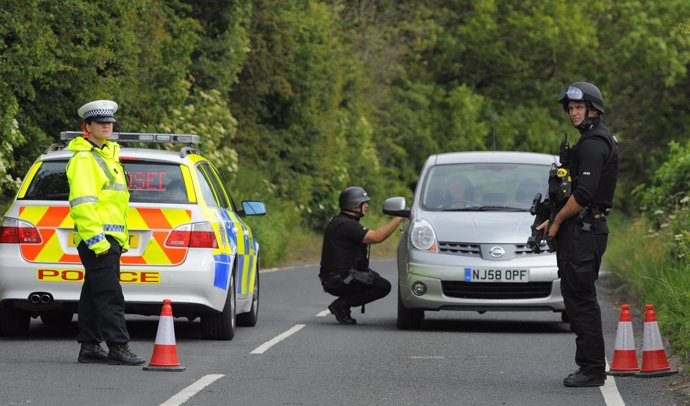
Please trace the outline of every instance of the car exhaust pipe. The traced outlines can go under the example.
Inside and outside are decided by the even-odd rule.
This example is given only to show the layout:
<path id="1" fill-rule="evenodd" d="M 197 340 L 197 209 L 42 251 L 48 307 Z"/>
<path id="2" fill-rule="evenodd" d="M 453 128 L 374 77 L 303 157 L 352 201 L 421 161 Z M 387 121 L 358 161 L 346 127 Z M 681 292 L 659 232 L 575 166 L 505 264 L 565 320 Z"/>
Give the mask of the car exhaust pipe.
<path id="1" fill-rule="evenodd" d="M 34 292 L 30 294 L 28 299 L 30 303 L 35 304 L 40 304 L 44 305 L 51 304 L 54 300 L 52 294 L 45 292 Z"/>

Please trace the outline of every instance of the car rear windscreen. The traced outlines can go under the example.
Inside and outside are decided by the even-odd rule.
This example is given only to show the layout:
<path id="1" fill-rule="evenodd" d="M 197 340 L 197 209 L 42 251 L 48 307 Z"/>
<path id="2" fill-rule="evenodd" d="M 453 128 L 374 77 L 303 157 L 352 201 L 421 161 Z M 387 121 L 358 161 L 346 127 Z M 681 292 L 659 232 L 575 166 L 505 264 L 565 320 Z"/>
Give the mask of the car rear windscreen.
<path id="1" fill-rule="evenodd" d="M 130 197 L 130 202 L 155 203 L 188 203 L 188 199 L 185 185 L 179 165 L 156 162 L 134 161 L 122 161 L 123 165 L 128 176 Z M 32 180 L 22 200 L 68 200 L 69 194 L 69 186 L 65 170 L 67 161 L 44 161 Z"/>

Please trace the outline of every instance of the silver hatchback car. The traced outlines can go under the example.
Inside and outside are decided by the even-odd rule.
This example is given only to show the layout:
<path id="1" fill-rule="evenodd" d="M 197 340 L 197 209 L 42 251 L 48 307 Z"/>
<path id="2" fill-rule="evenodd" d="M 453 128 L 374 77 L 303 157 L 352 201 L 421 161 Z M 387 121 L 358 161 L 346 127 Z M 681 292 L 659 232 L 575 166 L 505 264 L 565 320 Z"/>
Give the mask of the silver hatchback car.
<path id="1" fill-rule="evenodd" d="M 530 212 L 534 196 L 539 192 L 546 197 L 548 173 L 557 156 L 523 152 L 461 152 L 431 155 L 422 169 L 411 207 L 407 210 L 402 197 L 388 199 L 384 204 L 385 214 L 408 216 L 397 251 L 398 281 L 398 300 L 397 327 L 403 329 L 415 329 L 421 327 L 425 311 L 453 310 L 486 311 L 548 311 L 561 312 L 562 320 L 566 322 L 555 253 L 549 253 L 545 246 L 540 254 L 535 253 L 526 245 L 534 219 Z"/>

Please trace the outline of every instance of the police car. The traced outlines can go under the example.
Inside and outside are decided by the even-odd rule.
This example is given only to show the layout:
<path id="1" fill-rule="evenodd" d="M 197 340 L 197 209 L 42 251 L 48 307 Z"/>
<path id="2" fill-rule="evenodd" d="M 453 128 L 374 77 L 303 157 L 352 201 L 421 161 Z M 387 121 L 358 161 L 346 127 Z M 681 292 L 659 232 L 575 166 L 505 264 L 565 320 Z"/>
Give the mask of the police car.
<path id="1" fill-rule="evenodd" d="M 130 250 L 121 256 L 121 280 L 128 314 L 159 315 L 164 298 L 172 300 L 174 315 L 192 320 L 199 318 L 202 338 L 228 340 L 233 338 L 236 325 L 253 326 L 257 323 L 259 304 L 259 244 L 242 217 L 265 214 L 265 207 L 262 201 L 243 201 L 238 207 L 226 188 L 217 169 L 195 149 L 199 136 L 183 134 L 113 133 L 111 140 L 116 142 L 171 143 L 184 145 L 180 151 L 139 148 L 121 148 L 120 159 L 129 176 L 130 205 L 127 214 L 130 243 Z M 2 220 L 0 231 L 0 336 L 20 336 L 28 333 L 30 318 L 39 316 L 44 323 L 69 323 L 76 314 L 84 273 L 74 240 L 74 223 L 69 214 L 69 189 L 65 168 L 73 153 L 65 148 L 65 144 L 81 132 L 61 132 L 62 144 L 54 144 L 36 160 L 26 176 L 14 201 Z"/>

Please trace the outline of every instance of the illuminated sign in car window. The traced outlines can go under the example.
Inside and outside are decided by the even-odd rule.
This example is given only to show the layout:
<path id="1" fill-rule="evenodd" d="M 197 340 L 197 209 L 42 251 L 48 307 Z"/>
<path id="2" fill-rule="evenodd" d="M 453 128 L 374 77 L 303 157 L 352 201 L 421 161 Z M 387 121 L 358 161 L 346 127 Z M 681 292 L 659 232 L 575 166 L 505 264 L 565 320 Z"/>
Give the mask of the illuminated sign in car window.
<path id="1" fill-rule="evenodd" d="M 130 202 L 166 203 L 188 203 L 187 191 L 179 165 L 155 162 L 135 161 L 129 161 L 123 160 L 122 162 L 129 177 Z M 65 170 L 67 161 L 45 161 L 41 166 L 31 181 L 23 200 L 38 200 L 67 201 L 69 196 L 69 186 Z"/>

